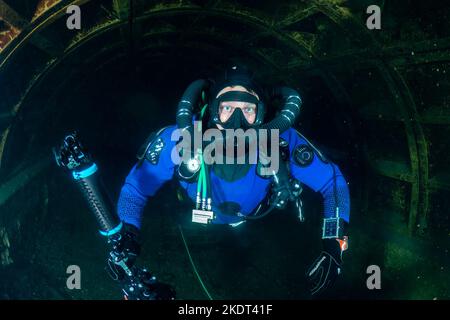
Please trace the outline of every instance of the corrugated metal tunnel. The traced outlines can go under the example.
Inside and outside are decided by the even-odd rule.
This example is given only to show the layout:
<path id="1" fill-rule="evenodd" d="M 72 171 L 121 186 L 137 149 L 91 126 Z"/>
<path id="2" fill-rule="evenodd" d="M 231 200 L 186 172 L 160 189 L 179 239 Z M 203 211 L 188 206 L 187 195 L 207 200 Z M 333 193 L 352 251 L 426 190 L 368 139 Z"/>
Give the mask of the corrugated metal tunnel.
<path id="1" fill-rule="evenodd" d="M 304 110 L 296 127 L 340 167 L 349 182 L 352 203 L 351 242 L 345 275 L 331 294 L 334 298 L 378 298 L 417 299 L 450 298 L 449 257 L 450 156 L 447 150 L 450 140 L 450 11 L 443 1 L 300 1 L 237 1 L 47 0 L 0 0 L 0 279 L 0 298 L 116 298 L 114 285 L 103 272 L 106 249 L 84 204 L 75 189 L 53 163 L 51 148 L 68 130 L 78 130 L 100 163 L 110 192 L 116 198 L 125 177 L 135 160 L 135 152 L 151 131 L 175 122 L 176 104 L 187 84 L 199 77 L 216 72 L 233 57 L 238 57 L 256 71 L 257 79 L 268 86 L 284 82 L 297 89 L 304 99 Z M 190 234 L 190 240 L 206 280 L 217 298 L 308 298 L 301 275 L 319 244 L 307 242 L 319 229 L 320 203 L 312 192 L 306 192 L 307 223 L 300 225 L 288 215 L 275 215 L 256 225 L 247 237 L 254 247 L 254 257 L 241 267 L 241 278 L 224 281 L 223 270 L 238 267 L 216 260 L 227 258 L 216 253 L 204 254 L 202 247 L 211 243 L 211 238 Z M 172 185 L 160 191 L 147 211 L 144 257 L 163 279 L 176 283 L 182 299 L 203 299 L 203 294 L 192 273 L 177 232 L 175 218 L 170 212 L 179 210 Z M 85 270 L 82 290 L 70 291 L 65 287 L 66 267 L 73 263 Z M 383 290 L 374 292 L 366 288 L 366 267 L 379 264 L 383 273 Z M 377 3 L 382 9 L 382 30 L 368 30 L 366 26 L 366 7 Z M 82 16 L 82 30 L 68 30 L 66 8 L 71 4 L 80 5 Z M 298 284 L 291 281 L 298 274 Z"/>

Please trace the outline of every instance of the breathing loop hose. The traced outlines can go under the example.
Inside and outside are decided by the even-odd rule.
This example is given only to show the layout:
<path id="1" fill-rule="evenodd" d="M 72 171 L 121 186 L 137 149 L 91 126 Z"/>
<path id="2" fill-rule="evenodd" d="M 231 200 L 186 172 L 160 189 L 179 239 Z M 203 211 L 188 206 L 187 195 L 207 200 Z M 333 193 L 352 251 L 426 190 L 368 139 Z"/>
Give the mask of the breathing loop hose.
<path id="1" fill-rule="evenodd" d="M 177 112 L 176 117 L 177 127 L 180 129 L 184 129 L 192 127 L 192 122 L 194 109 L 200 99 L 202 90 L 203 90 L 209 87 L 210 83 L 208 80 L 198 79 L 191 83 L 188 87 L 184 92 L 178 104 Z"/>
<path id="2" fill-rule="evenodd" d="M 291 88 L 287 87 L 278 87 L 274 89 L 273 96 L 281 96 L 284 100 L 284 104 L 280 112 L 273 120 L 266 124 L 260 126 L 261 129 L 276 129 L 280 130 L 280 134 L 282 133 L 294 125 L 297 119 L 300 114 L 302 103 L 300 96 L 297 91 Z"/>

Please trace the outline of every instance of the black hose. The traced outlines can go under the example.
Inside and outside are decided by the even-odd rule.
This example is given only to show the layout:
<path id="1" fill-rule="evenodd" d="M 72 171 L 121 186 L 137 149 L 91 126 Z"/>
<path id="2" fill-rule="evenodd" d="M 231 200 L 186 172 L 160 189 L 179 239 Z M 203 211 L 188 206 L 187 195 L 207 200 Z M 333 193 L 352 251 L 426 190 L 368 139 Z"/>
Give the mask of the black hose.
<path id="1" fill-rule="evenodd" d="M 275 205 L 270 205 L 270 207 L 262 213 L 261 214 L 257 214 L 252 216 L 244 216 L 243 219 L 246 220 L 257 220 L 263 218 L 273 211 L 275 209 Z"/>
<path id="2" fill-rule="evenodd" d="M 183 94 L 178 104 L 177 112 L 176 117 L 177 127 L 180 129 L 184 129 L 188 128 L 192 126 L 193 112 L 194 108 L 197 104 L 201 95 L 202 90 L 208 87 L 209 83 L 207 80 L 202 79 L 198 79 L 190 84 Z"/>
<path id="3" fill-rule="evenodd" d="M 288 129 L 293 126 L 300 113 L 301 109 L 302 101 L 298 93 L 293 89 L 286 87 L 279 87 L 274 89 L 274 96 L 281 96 L 285 101 L 280 114 L 267 124 L 263 124 L 260 128 L 265 129 L 276 129 L 280 130 L 280 134 Z"/>

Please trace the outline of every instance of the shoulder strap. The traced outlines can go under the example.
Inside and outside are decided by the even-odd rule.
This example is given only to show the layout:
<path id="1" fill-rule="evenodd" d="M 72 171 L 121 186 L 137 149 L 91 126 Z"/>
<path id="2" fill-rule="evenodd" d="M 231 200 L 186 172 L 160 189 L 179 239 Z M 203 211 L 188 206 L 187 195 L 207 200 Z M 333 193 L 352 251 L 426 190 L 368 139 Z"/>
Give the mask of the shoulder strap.
<path id="1" fill-rule="evenodd" d="M 165 144 L 163 140 L 160 136 L 161 134 L 168 126 L 166 126 L 158 131 L 152 132 L 141 146 L 138 151 L 136 156 L 139 161 L 138 162 L 137 167 L 140 167 L 145 159 L 149 160 L 153 164 L 157 164 L 159 160 L 159 156 Z"/>
<path id="2" fill-rule="evenodd" d="M 321 160 L 325 163 L 329 163 L 329 160 L 322 154 L 320 150 L 316 147 L 303 135 L 297 130 L 295 130 L 298 135 L 303 139 L 305 140 L 307 144 L 311 147 L 320 159 Z"/>

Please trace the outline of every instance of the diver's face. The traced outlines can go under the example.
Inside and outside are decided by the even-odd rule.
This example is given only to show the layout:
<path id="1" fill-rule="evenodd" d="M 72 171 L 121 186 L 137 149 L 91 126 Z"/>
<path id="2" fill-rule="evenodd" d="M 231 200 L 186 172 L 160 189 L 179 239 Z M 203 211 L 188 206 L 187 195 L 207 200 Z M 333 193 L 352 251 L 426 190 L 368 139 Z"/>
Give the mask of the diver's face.
<path id="1" fill-rule="evenodd" d="M 244 116 L 249 124 L 254 124 L 256 117 L 256 104 L 239 101 L 225 101 L 220 103 L 219 110 L 220 122 L 226 122 L 231 116 L 236 109 L 241 109 Z"/>
<path id="2" fill-rule="evenodd" d="M 256 114 L 257 108 L 255 104 L 241 101 L 222 101 L 219 106 L 219 117 L 221 122 L 225 123 L 231 116 L 236 109 L 241 109 L 244 116 L 249 124 L 253 124 L 256 119 Z M 240 91 L 249 93 L 255 95 L 258 99 L 258 97 L 254 92 L 248 91 L 245 87 L 239 86 L 231 86 L 225 88 L 218 93 L 217 97 L 227 92 L 232 91 Z"/>

